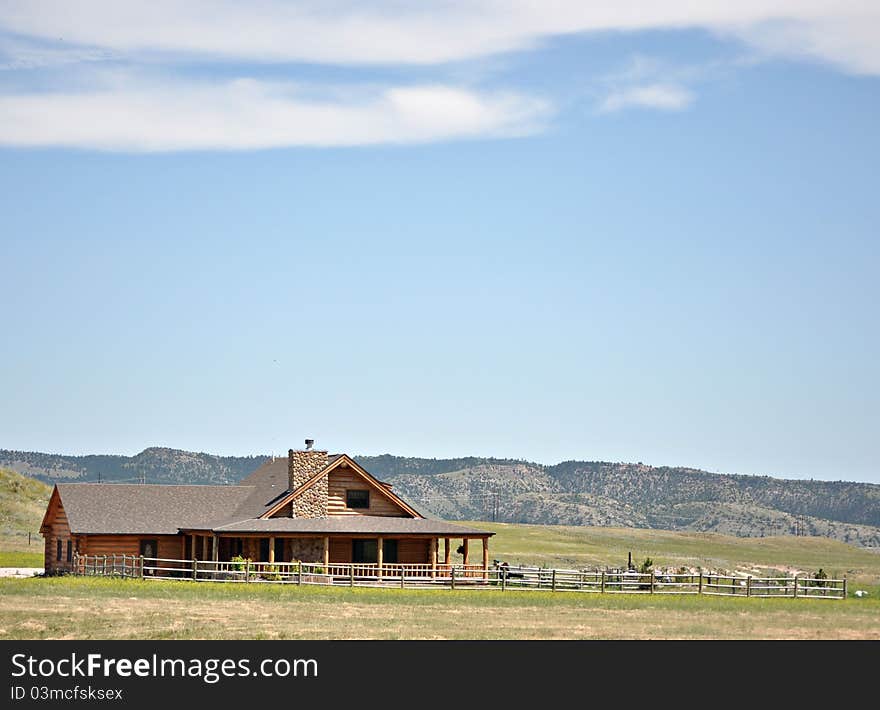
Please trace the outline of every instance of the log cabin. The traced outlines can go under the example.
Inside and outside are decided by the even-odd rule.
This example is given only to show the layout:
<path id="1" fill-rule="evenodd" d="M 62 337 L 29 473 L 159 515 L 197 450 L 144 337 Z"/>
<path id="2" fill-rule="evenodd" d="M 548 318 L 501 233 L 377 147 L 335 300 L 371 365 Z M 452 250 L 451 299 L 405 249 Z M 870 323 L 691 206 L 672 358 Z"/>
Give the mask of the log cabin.
<path id="1" fill-rule="evenodd" d="M 356 563 L 376 566 L 380 574 L 384 565 L 470 566 L 469 541 L 482 542 L 482 569 L 488 569 L 488 540 L 494 533 L 426 518 L 392 491 L 392 486 L 376 479 L 350 456 L 313 449 L 308 439 L 304 450 L 290 450 L 287 459 L 269 460 L 237 485 L 160 485 L 105 483 L 58 483 L 52 492 L 40 530 L 45 539 L 45 570 L 48 575 L 70 572 L 76 555 L 123 555 L 180 560 L 228 561 L 241 556 L 257 562 L 311 562 L 325 565 Z M 454 561 L 451 541 L 461 541 Z M 443 561 L 439 561 L 439 540 L 444 540 Z"/>

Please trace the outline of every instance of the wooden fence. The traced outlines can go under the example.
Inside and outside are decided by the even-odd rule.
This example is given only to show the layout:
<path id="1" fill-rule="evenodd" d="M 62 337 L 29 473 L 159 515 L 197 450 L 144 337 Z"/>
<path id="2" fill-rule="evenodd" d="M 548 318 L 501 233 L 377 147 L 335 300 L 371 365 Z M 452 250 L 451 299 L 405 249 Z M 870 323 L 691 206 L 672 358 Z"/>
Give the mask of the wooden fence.
<path id="1" fill-rule="evenodd" d="M 320 563 L 291 562 L 287 563 L 209 561 L 150 558 L 128 555 L 74 555 L 72 573 L 81 576 L 110 576 L 168 581 L 179 580 L 243 583 L 266 583 L 371 587 L 434 588 L 492 590 L 535 590 L 619 594 L 680 594 L 766 598 L 798 598 L 845 599 L 847 592 L 847 579 L 817 579 L 802 577 L 763 577 L 704 574 L 670 574 L 623 572 L 588 572 L 576 570 L 497 566 L 486 569 L 479 565 L 384 564 L 331 564 L 326 568 Z"/>

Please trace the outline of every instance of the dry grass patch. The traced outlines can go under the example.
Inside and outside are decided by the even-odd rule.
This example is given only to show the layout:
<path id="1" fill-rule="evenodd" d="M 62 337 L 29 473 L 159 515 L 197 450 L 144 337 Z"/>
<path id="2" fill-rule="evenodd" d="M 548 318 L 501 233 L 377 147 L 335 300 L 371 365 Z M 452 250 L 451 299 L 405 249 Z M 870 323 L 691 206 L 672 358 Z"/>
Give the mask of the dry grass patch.
<path id="1" fill-rule="evenodd" d="M 215 639 L 228 638 L 335 639 L 644 639 L 662 638 L 691 639 L 779 639 L 844 638 L 880 639 L 880 603 L 876 600 L 771 600 L 660 596 L 596 595 L 559 592 L 493 592 L 339 589 L 172 583 L 64 578 L 0 581 L 0 638 L 75 638 L 86 639 L 167 638 Z"/>

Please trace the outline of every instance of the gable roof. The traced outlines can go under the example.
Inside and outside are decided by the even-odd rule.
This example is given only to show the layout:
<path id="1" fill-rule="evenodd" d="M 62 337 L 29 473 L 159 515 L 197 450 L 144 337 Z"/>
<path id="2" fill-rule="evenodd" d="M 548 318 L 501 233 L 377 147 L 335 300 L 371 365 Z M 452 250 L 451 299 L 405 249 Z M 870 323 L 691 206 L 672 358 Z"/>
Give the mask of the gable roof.
<path id="1" fill-rule="evenodd" d="M 334 455 L 325 467 L 316 473 L 307 481 L 287 495 L 279 498 L 270 505 L 259 517 L 267 518 L 301 495 L 325 476 L 330 474 L 336 468 L 343 465 L 347 465 L 367 483 L 381 495 L 415 518 L 422 518 L 423 516 L 398 496 L 392 492 L 390 486 L 382 483 L 363 468 L 353 459 L 346 454 Z"/>
<path id="2" fill-rule="evenodd" d="M 132 484 L 62 483 L 55 485 L 72 534 L 177 534 L 181 528 L 206 529 L 227 517 L 229 511 L 238 507 L 248 497 L 252 490 L 249 486 L 155 485 Z"/>

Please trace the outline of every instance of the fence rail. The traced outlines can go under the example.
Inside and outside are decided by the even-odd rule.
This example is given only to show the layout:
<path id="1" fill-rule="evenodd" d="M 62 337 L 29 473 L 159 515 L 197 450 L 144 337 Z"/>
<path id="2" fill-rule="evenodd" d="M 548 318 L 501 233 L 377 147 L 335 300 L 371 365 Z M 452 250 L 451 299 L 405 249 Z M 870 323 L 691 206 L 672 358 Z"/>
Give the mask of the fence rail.
<path id="1" fill-rule="evenodd" d="M 185 560 L 123 555 L 74 555 L 72 573 L 79 576 L 110 576 L 164 581 L 185 580 L 202 582 L 261 583 L 374 587 L 522 590 L 568 591 L 605 594 L 664 594 L 774 598 L 798 598 L 845 599 L 847 591 L 847 579 L 819 579 L 795 577 L 761 577 L 706 574 L 670 574 L 626 572 L 594 572 L 547 568 L 469 565 L 391 564 L 334 563 L 325 566 L 319 563 Z"/>

